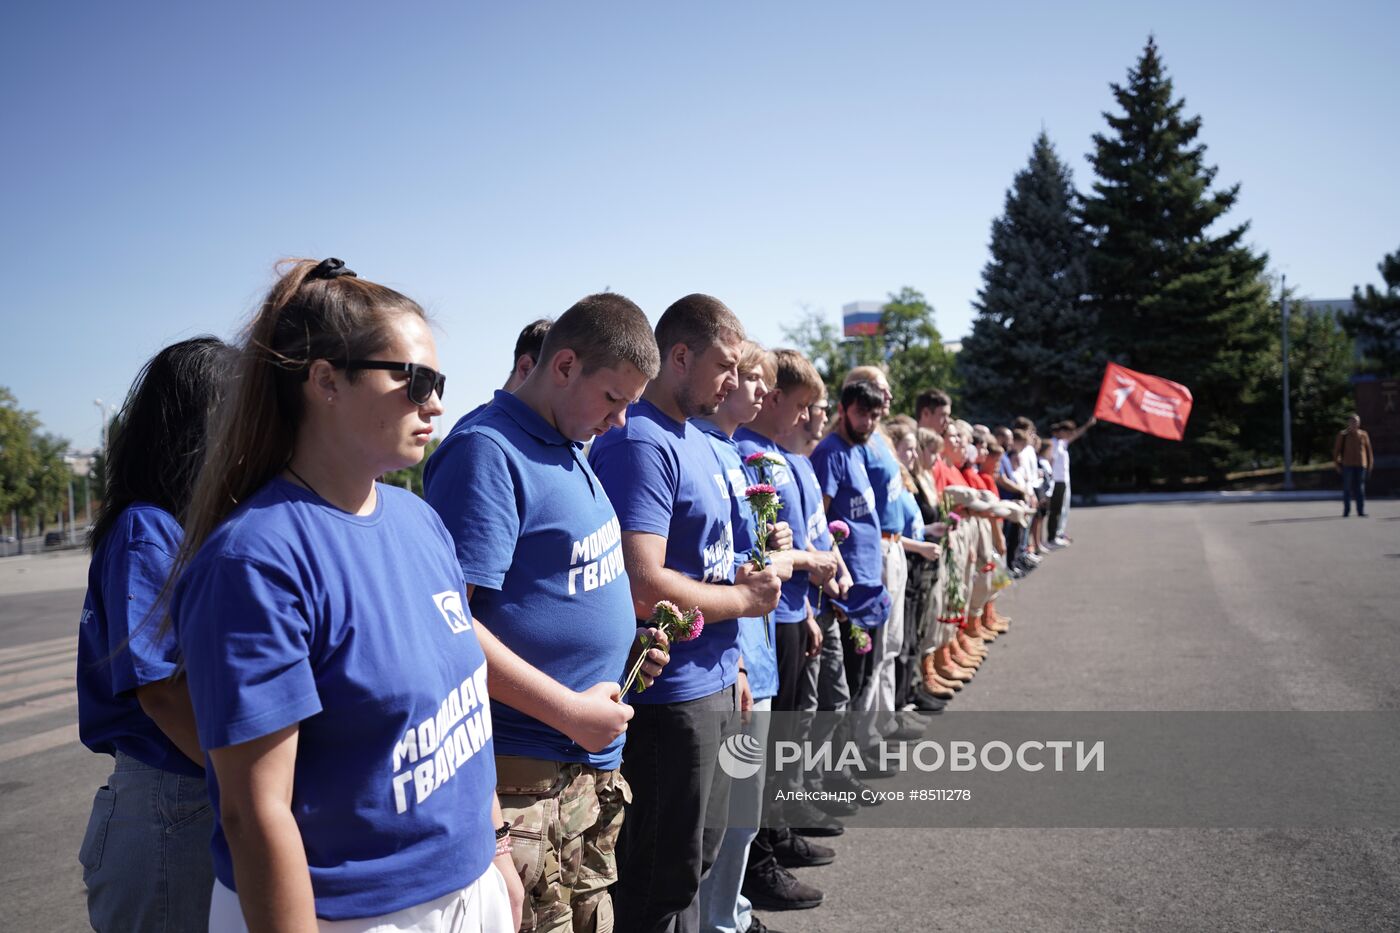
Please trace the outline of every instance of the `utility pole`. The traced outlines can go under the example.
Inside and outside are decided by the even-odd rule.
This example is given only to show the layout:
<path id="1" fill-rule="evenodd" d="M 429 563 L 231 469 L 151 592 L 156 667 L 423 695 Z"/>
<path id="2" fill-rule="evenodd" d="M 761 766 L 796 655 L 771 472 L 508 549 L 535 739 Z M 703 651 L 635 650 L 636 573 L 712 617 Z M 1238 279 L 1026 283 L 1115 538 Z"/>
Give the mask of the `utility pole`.
<path id="1" fill-rule="evenodd" d="M 1283 481 L 1283 490 L 1293 490 L 1292 465 L 1292 444 L 1290 398 L 1289 345 L 1289 324 L 1288 301 L 1286 289 L 1286 275 L 1282 275 L 1281 280 L 1282 355 L 1283 451 L 1284 474 Z"/>

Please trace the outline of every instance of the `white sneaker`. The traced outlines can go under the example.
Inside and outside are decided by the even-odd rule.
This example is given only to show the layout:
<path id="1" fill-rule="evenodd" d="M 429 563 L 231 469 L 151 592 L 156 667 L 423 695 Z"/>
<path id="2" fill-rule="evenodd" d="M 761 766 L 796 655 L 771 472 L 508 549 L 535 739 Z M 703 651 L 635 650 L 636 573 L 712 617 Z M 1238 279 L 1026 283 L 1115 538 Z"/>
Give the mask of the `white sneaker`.
<path id="1" fill-rule="evenodd" d="M 1053 544 L 1059 547 L 1066 547 L 1070 546 L 1072 542 L 1068 539 L 1064 537 L 1058 537 L 1054 540 Z"/>

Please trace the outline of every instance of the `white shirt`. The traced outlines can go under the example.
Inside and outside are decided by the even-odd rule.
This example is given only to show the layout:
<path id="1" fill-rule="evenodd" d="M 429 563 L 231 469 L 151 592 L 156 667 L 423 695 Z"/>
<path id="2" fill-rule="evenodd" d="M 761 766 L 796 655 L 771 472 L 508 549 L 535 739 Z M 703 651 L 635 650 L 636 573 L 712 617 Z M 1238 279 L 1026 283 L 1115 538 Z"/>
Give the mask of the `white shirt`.
<path id="1" fill-rule="evenodd" d="M 1028 443 L 1016 456 L 1017 464 L 1016 470 L 1019 482 L 1027 488 L 1033 490 L 1040 484 L 1039 471 L 1035 452 Z"/>
<path id="2" fill-rule="evenodd" d="M 1052 442 L 1052 453 L 1051 457 L 1052 473 L 1052 480 L 1057 483 L 1069 483 L 1070 465 L 1069 444 L 1061 438 L 1054 438 Z"/>

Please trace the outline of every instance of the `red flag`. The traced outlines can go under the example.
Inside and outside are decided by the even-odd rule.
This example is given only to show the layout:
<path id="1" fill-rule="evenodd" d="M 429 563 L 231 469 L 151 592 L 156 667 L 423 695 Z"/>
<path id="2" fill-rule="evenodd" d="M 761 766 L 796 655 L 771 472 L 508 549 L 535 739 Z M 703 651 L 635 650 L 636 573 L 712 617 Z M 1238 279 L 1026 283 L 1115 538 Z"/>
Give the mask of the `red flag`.
<path id="1" fill-rule="evenodd" d="M 1193 400 L 1190 390 L 1181 384 L 1159 377 L 1141 373 L 1108 362 L 1094 413 L 1096 418 L 1166 439 L 1182 441 Z"/>

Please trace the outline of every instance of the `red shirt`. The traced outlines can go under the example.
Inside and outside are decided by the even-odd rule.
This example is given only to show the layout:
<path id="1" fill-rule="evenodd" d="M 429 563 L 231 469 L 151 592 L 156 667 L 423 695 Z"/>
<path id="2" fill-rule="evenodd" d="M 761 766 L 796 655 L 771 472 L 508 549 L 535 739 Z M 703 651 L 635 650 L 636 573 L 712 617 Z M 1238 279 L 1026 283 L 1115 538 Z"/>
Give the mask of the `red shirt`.
<path id="1" fill-rule="evenodd" d="M 933 473 L 937 492 L 941 495 L 946 488 L 951 485 L 963 485 L 963 476 L 940 457 L 935 463 Z"/>

